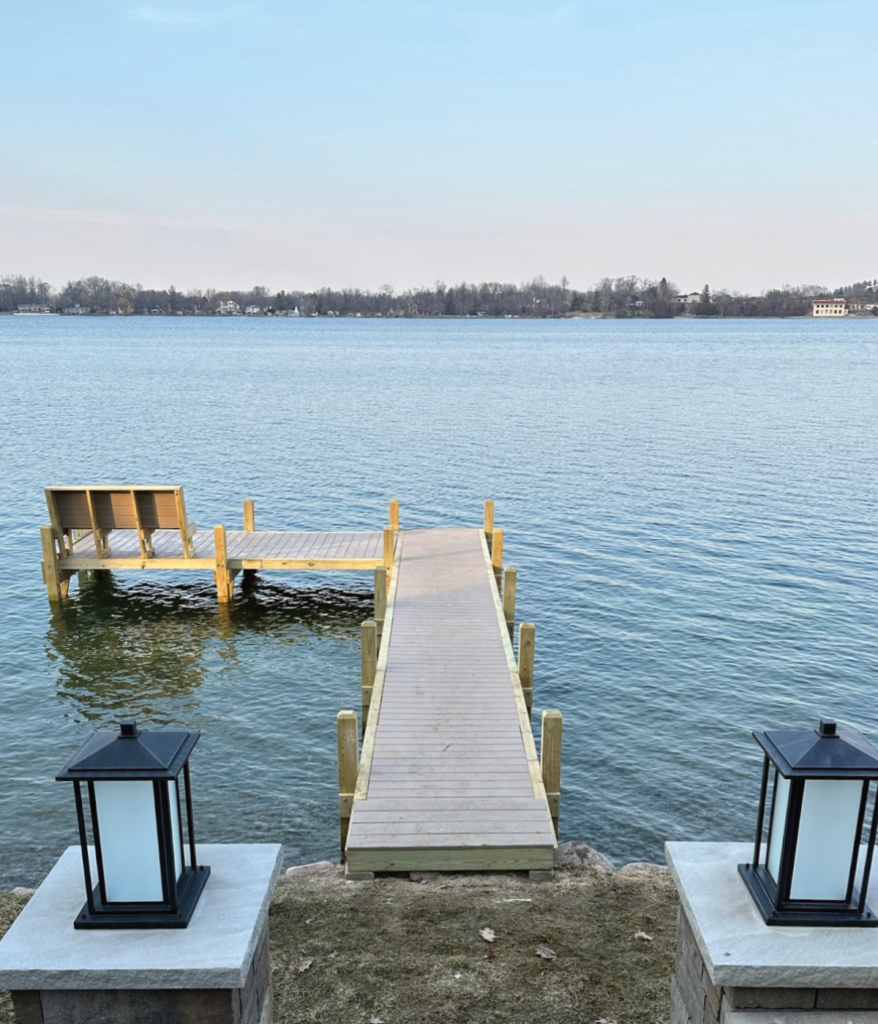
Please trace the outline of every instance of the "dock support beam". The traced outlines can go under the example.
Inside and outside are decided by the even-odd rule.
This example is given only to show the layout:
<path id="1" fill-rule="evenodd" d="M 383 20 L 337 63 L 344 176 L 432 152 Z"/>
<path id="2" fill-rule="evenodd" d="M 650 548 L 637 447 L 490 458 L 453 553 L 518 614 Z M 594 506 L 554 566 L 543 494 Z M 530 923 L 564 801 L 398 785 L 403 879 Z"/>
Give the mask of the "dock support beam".
<path id="1" fill-rule="evenodd" d="M 491 550 L 492 560 L 492 564 L 494 571 L 496 584 L 499 592 L 501 589 L 501 583 L 503 563 L 503 533 L 502 529 L 497 529 L 493 531 L 493 542 Z"/>
<path id="2" fill-rule="evenodd" d="M 74 572 L 62 570 L 59 566 L 60 559 L 56 548 L 54 531 L 51 526 L 42 526 L 41 531 L 41 542 L 43 558 L 42 564 L 43 579 L 47 587 L 49 601 L 58 602 L 68 597 L 69 582 Z"/>
<path id="3" fill-rule="evenodd" d="M 488 498 L 484 505 L 484 532 L 486 536 L 489 551 L 492 552 L 493 546 L 494 518 L 494 501 Z"/>
<path id="4" fill-rule="evenodd" d="M 521 623 L 519 630 L 518 657 L 518 671 L 521 685 L 528 713 L 532 712 L 533 698 L 535 646 L 535 627 L 533 623 Z"/>
<path id="5" fill-rule="evenodd" d="M 387 568 L 382 566 L 374 569 L 374 618 L 377 629 L 377 636 L 379 643 L 383 634 L 384 622 L 386 616 L 387 598 Z"/>
<path id="6" fill-rule="evenodd" d="M 358 724 L 356 712 L 352 710 L 343 710 L 337 714 L 337 728 L 339 787 L 339 814 L 341 850 L 344 857 L 356 786 L 358 761 Z"/>
<path id="7" fill-rule="evenodd" d="M 511 635 L 514 629 L 517 580 L 517 570 L 511 566 L 506 568 L 504 576 L 503 590 L 502 595 L 504 616 Z"/>
<path id="8" fill-rule="evenodd" d="M 540 756 L 542 780 L 546 791 L 549 809 L 556 835 L 557 837 L 560 812 L 561 764 L 563 717 L 559 710 L 547 710 L 542 713 L 541 732 L 541 745 Z"/>
<path id="9" fill-rule="evenodd" d="M 377 628 L 375 620 L 367 620 L 361 624 L 361 660 L 362 712 L 363 728 L 365 732 L 377 669 Z"/>
<path id="10" fill-rule="evenodd" d="M 222 525 L 215 525 L 214 530 L 215 554 L 215 578 L 218 595 L 219 604 L 229 604 L 233 599 L 234 589 L 234 573 L 229 570 L 228 563 L 226 528 Z"/>
<path id="11" fill-rule="evenodd" d="M 400 528 L 399 505 L 399 500 L 394 499 L 389 502 L 389 522 L 393 530 L 398 531 Z"/>

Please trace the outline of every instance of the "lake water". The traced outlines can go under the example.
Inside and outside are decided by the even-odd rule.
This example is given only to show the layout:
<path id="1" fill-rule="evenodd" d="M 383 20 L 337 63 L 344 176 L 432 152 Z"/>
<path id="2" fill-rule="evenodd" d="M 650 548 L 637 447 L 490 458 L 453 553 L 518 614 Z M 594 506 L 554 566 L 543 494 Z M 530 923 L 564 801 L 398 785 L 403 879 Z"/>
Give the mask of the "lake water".
<path id="1" fill-rule="evenodd" d="M 537 626 L 535 711 L 556 706 L 564 712 L 562 838 L 581 838 L 617 860 L 658 859 L 665 839 L 750 839 L 761 771 L 751 728 L 807 725 L 828 714 L 878 737 L 878 466 L 878 321 L 387 321 L 1 317 L 3 461 L 0 542 L 2 773 L 0 796 L 0 885 L 34 884 L 77 836 L 72 793 L 53 776 L 88 733 L 134 715 L 144 727 L 186 727 L 204 733 L 192 759 L 196 830 L 201 841 L 281 841 L 291 862 L 337 856 L 335 715 L 359 704 L 359 624 L 371 609 L 371 574 L 264 574 L 230 612 L 219 610 L 211 575 L 132 573 L 72 585 L 69 605 L 52 615 L 40 577 L 39 526 L 47 520 L 42 488 L 49 483 L 183 483 L 190 516 L 202 526 L 240 524 L 242 499 L 256 499 L 257 528 L 375 529 L 385 525 L 388 498 L 400 498 L 403 526 L 481 524 L 483 498 L 494 497 L 508 563 L 518 567 L 518 613 Z"/>

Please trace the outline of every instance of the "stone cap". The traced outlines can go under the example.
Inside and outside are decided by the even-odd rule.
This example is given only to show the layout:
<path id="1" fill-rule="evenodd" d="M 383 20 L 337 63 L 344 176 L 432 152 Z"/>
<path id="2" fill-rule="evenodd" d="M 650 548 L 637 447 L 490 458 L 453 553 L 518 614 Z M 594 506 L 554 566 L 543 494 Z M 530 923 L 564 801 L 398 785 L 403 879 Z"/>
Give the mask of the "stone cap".
<path id="1" fill-rule="evenodd" d="M 666 856 L 684 909 L 713 984 L 726 987 L 829 988 L 878 988 L 878 929 L 867 928 L 766 926 L 736 867 L 753 860 L 753 843 L 670 842 L 665 845 Z"/>
<path id="2" fill-rule="evenodd" d="M 161 989 L 242 989 L 268 912 L 269 904 L 281 867 L 282 847 L 278 844 L 197 845 L 198 862 L 209 866 L 212 871 L 187 929 L 117 930 L 75 930 L 72 923 L 86 899 L 80 846 L 68 847 L 0 943 L 0 989 L 24 990 Z"/>

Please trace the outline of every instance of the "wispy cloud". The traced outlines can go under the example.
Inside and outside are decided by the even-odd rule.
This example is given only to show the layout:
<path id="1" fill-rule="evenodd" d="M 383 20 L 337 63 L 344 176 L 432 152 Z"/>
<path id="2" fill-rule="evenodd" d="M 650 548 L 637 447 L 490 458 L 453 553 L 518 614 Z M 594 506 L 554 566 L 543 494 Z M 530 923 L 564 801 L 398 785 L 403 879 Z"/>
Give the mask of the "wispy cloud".
<path id="1" fill-rule="evenodd" d="M 243 19 L 252 13 L 252 5 L 239 5 L 210 10 L 199 10 L 188 7 L 176 7 L 154 6 L 133 8 L 129 12 L 130 20 L 161 26 L 204 26 Z"/>

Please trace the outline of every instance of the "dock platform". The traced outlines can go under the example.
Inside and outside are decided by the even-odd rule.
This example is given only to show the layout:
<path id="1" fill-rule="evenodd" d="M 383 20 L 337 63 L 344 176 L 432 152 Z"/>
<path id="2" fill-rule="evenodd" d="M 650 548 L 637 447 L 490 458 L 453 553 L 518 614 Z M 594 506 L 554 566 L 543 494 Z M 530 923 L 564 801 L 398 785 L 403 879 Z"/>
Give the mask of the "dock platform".
<path id="1" fill-rule="evenodd" d="M 51 523 L 41 528 L 43 578 L 51 601 L 66 599 L 70 581 L 77 572 L 115 570 L 213 571 L 220 604 L 233 600 L 235 577 L 241 572 L 264 570 L 371 570 L 382 567 L 391 572 L 399 521 L 399 503 L 391 500 L 389 510 L 390 524 L 380 531 L 341 532 L 287 531 L 256 531 L 254 501 L 244 501 L 242 530 L 228 530 L 225 525 L 217 525 L 211 530 L 198 530 L 194 522 L 189 522 L 181 486 L 100 486 L 46 487 L 46 497 Z"/>
<path id="2" fill-rule="evenodd" d="M 543 769 L 536 752 L 528 706 L 510 638 L 509 605 L 501 602 L 495 563 L 484 531 L 477 529 L 432 529 L 400 531 L 355 789 L 349 805 L 345 805 L 344 778 L 340 772 L 340 814 L 351 813 L 344 846 L 348 877 L 368 877 L 369 873 L 430 870 L 527 870 L 538 875 L 552 870 L 556 838 Z M 345 757 L 345 723 L 354 712 L 339 715 L 340 756 Z M 558 790 L 560 786 L 560 730 L 557 735 Z M 557 793 L 552 806 L 557 816 Z"/>

